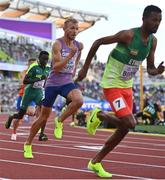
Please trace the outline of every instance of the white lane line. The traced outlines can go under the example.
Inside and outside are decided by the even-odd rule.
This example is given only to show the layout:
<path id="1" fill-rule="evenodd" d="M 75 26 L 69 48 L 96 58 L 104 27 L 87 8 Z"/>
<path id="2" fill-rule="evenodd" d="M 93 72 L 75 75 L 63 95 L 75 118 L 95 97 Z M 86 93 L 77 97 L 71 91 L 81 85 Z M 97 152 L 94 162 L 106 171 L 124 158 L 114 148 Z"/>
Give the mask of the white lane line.
<path id="1" fill-rule="evenodd" d="M 147 167 L 157 168 L 161 169 L 159 168 L 165 169 L 165 166 L 156 165 L 141 163 L 135 163 L 123 161 L 106 160 L 105 160 L 102 161 L 104 162 L 108 162 L 113 163 L 111 162 L 115 163 L 124 164 L 138 166 L 144 166 L 144 168 Z M 89 158 L 77 156 L 71 156 L 63 154 L 55 154 L 47 153 L 37 152 L 35 151 L 32 153 L 36 154 L 48 156 L 58 157 L 62 157 L 63 159 L 63 157 L 67 158 L 78 159 L 89 160 Z M 16 150 L 5 148 L 0 148 L 1 150 L 8 151 L 19 152 L 23 153 L 24 152 L 20 150 Z"/>
<path id="2" fill-rule="evenodd" d="M 61 144 L 42 144 L 33 143 L 33 145 L 49 147 L 53 147 L 65 149 L 76 150 L 81 150 L 77 148 L 71 147 L 65 147 L 68 146 L 74 146 L 72 145 L 76 146 L 80 145 L 101 146 L 101 144 L 88 143 L 78 142 L 80 144 L 76 144 L 76 143 L 72 141 L 68 141 L 60 140 L 60 142 L 61 143 L 61 142 L 64 143 L 64 145 Z M 143 150 L 147 150 L 147 153 L 149 153 L 149 151 L 157 151 L 162 152 L 162 151 L 164 152 L 165 150 L 161 149 L 161 150 L 150 148 L 145 148 L 133 147 L 118 145 L 117 148 L 119 147 L 122 148 Z M 1 140 L 0 138 L 0 142 L 9 143 L 23 144 L 23 142 L 16 141 L 6 140 Z M 143 156 L 152 157 L 152 155 L 147 155 L 141 154 L 142 157 Z M 161 155 L 163 156 L 158 156 L 158 158 L 165 158 L 165 156 Z M 73 144 L 66 144 L 67 143 L 69 142 Z M 87 149 L 80 149 L 83 150 L 85 151 Z M 95 150 L 88 150 L 91 151 L 97 151 Z M 52 140 L 54 143 L 54 139 L 52 139 Z M 137 155 L 135 154 L 133 153 L 133 155 Z M 50 138 L 49 141 L 51 141 L 51 140 Z M 119 152 L 114 152 L 117 153 Z M 140 154 L 138 154 L 139 155 L 140 157 Z"/>
<path id="3" fill-rule="evenodd" d="M 12 163 L 16 164 L 27 165 L 41 167 L 56 169 L 66 170 L 79 172 L 90 173 L 94 173 L 88 170 L 81 169 L 69 168 L 60 166 L 56 166 L 41 164 L 34 163 L 30 163 L 18 161 L 14 161 L 2 159 L 0 159 L 1 162 Z M 115 176 L 127 178 L 141 179 L 148 180 L 153 180 L 150 178 L 143 177 L 137 176 L 132 176 L 120 174 L 112 174 Z"/>
<path id="4" fill-rule="evenodd" d="M 141 141 L 139 142 L 145 141 L 150 142 L 148 141 L 160 142 L 164 143 L 164 140 L 162 139 L 154 139 L 156 138 L 160 138 L 158 137 L 162 138 L 164 137 L 165 139 L 165 134 L 160 134 L 160 136 L 157 135 L 159 134 L 153 134 L 147 133 L 149 134 L 142 133 L 138 134 L 134 133 L 136 134 L 130 134 L 132 135 L 130 136 L 135 136 L 137 137 L 132 137 L 128 136 L 131 135 L 129 134 L 124 138 L 127 139 L 131 139 L 131 140 L 135 139 Z M 71 127 L 75 129 L 74 131 L 70 130 L 66 130 L 64 131 L 70 133 L 75 134 L 79 134 L 81 137 L 84 133 L 84 135 L 87 135 L 86 130 L 86 128 L 84 127 L 77 126 L 75 127 Z M 103 129 L 98 129 L 98 132 L 104 132 L 107 134 L 101 134 L 97 133 L 97 137 L 103 137 L 107 138 L 107 136 L 111 135 L 114 132 L 106 131 L 105 129 L 101 130 Z M 23 129 L 23 128 L 27 129 L 26 128 L 30 129 L 31 128 L 31 124 L 28 126 L 20 126 L 19 128 Z M 54 125 L 53 120 L 52 122 L 48 121 L 47 124 L 48 125 Z M 47 126 L 46 129 L 48 130 L 52 130 L 50 131 L 54 130 L 54 129 Z M 83 130 L 85 130 L 81 132 L 75 131 L 79 129 Z M 5 121 L 0 121 L 0 124 L 4 124 Z M 65 126 L 69 126 L 67 123 Z M 143 136 L 144 137 L 139 137 L 139 136 Z M 111 134 L 109 134 L 110 132 Z"/>
<path id="5" fill-rule="evenodd" d="M 161 141 L 163 142 L 159 144 L 160 143 L 156 143 L 156 144 L 152 142 L 151 143 L 145 142 L 141 142 L 142 139 L 138 139 L 140 140 L 140 142 L 136 142 L 123 140 L 121 143 L 122 143 L 122 145 L 132 144 L 132 145 L 136 144 L 145 145 L 150 145 L 155 147 L 158 148 L 160 147 L 161 148 L 165 147 L 165 143 L 164 143 L 165 141 Z M 94 140 L 94 138 L 97 138 L 97 141 L 101 141 L 102 142 L 106 140 L 107 138 L 107 136 L 105 140 L 105 138 L 100 138 L 93 136 L 93 138 L 91 137 L 92 138 L 88 137 L 83 137 L 83 140 Z M 65 135 L 64 133 L 64 137 L 66 136 L 66 137 L 74 139 L 82 139 L 82 133 L 80 136 Z M 22 131 L 23 131 L 27 133 L 26 135 L 30 134 L 29 133 L 29 131 L 19 130 Z M 50 134 L 51 133 L 47 133 L 47 135 L 52 135 L 52 133 Z M 73 134 L 73 133 L 72 131 L 68 131 L 68 132 Z M 84 143 L 83 141 L 82 143 Z"/>
<path id="6" fill-rule="evenodd" d="M 134 149 L 143 150 L 147 150 L 148 152 L 150 151 L 154 151 L 165 152 L 165 148 L 164 150 L 161 146 L 159 149 L 148 147 L 149 148 L 145 147 L 134 146 L 130 146 L 126 144 L 124 144 L 123 142 L 116 147 L 116 148 L 121 147 L 121 148 Z M 97 143 L 88 143 L 84 141 L 77 141 L 77 143 L 81 144 L 96 145 L 96 144 Z M 60 140 L 60 142 L 69 143 L 76 143 L 76 141 L 64 140 Z M 53 141 L 56 139 L 50 139 L 49 137 L 49 141 Z M 65 137 L 69 137 L 70 136 L 64 135 L 64 139 Z M 9 134 L 2 134 L 5 135 L 10 136 Z M 98 145 L 104 145 L 102 144 L 97 144 Z M 3 140 L 0 140 L 1 141 L 3 142 Z M 6 142 L 8 142 L 7 140 Z M 64 145 L 66 145 L 65 143 Z M 1 134 L 3 133 L 0 133 Z"/>
<path id="7" fill-rule="evenodd" d="M 86 151 L 86 150 L 87 149 L 87 151 L 99 151 L 98 150 L 97 148 L 93 148 L 93 146 L 101 147 L 103 146 L 98 144 L 92 143 L 93 144 L 89 143 L 84 143 L 84 144 L 80 142 L 78 142 L 78 144 L 74 142 L 70 143 L 72 144 L 67 144 L 65 143 L 62 147 L 61 144 L 52 144 L 46 145 L 47 147 L 51 147 L 62 148 L 72 150 Z M 111 154 L 116 154 L 132 156 L 146 157 L 149 158 L 156 158 L 165 159 L 165 156 L 161 155 L 163 156 L 145 154 L 133 153 L 129 153 L 118 151 L 112 151 Z M 7 142 L 21 144 L 23 143 L 16 141 L 12 142 L 14 141 L 4 140 L 0 140 L 0 142 L 3 141 L 1 142 L 5 142 L 9 143 Z M 35 143 L 35 144 L 32 145 L 43 146 L 45 145 Z M 78 147 L 79 146 L 88 146 L 88 148 L 82 148 Z M 54 139 L 50 139 L 49 137 L 49 141 L 54 141 Z M 67 146 L 72 146 L 70 147 L 65 147 Z M 120 146 L 119 144 L 118 148 Z M 150 149 L 151 151 L 153 150 L 151 149 Z M 91 145 L 91 149 L 90 147 Z"/>

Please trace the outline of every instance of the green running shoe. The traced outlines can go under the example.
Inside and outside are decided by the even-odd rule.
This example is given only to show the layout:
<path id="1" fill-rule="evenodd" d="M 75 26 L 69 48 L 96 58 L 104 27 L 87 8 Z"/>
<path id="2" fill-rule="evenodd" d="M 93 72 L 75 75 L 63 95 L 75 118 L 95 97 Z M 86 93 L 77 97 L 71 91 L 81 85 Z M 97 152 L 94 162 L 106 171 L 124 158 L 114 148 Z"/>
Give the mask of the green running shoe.
<path id="1" fill-rule="evenodd" d="M 56 126 L 54 130 L 54 134 L 55 138 L 60 139 L 62 138 L 62 135 L 63 131 L 62 133 L 63 127 L 63 123 L 59 121 L 59 119 L 57 116 L 54 121 L 55 121 L 55 126 Z"/>
<path id="2" fill-rule="evenodd" d="M 97 117 L 97 113 L 101 111 L 99 108 L 94 108 L 96 109 L 93 109 L 91 113 L 89 118 L 87 118 L 87 130 L 90 135 L 95 135 L 97 127 L 101 124 L 101 122 Z"/>
<path id="3" fill-rule="evenodd" d="M 99 163 L 93 164 L 91 160 L 90 160 L 88 164 L 88 169 L 95 172 L 99 177 L 106 178 L 111 178 L 112 176 L 112 174 L 108 172 L 105 171 L 102 166 L 101 163 Z"/>
<path id="4" fill-rule="evenodd" d="M 24 144 L 24 158 L 28 159 L 32 159 L 33 158 L 32 151 L 32 145 L 28 145 Z"/>

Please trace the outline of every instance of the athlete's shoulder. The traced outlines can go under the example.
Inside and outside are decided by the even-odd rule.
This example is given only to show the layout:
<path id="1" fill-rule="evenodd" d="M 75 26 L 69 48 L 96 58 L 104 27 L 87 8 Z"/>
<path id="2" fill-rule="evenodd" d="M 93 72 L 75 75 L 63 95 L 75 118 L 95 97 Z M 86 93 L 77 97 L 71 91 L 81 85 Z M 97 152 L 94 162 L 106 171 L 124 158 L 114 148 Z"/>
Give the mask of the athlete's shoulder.
<path id="1" fill-rule="evenodd" d="M 61 37 L 57 39 L 55 39 L 57 40 L 53 43 L 56 44 L 63 46 L 65 44 L 64 37 Z"/>
<path id="2" fill-rule="evenodd" d="M 81 51 L 84 47 L 83 43 L 76 40 L 74 40 L 75 43 L 78 49 Z"/>
<path id="3" fill-rule="evenodd" d="M 137 28 L 130 28 L 132 29 L 125 30 L 125 34 L 130 38 L 134 38 L 133 37 L 135 33 L 135 29 Z"/>
<path id="4" fill-rule="evenodd" d="M 118 32 L 115 36 L 118 38 L 118 42 L 121 42 L 127 44 L 131 43 L 132 40 L 134 36 L 134 32 L 133 29 L 126 29 L 128 30 L 123 30 Z"/>
<path id="5" fill-rule="evenodd" d="M 157 42 L 157 38 L 152 34 L 150 35 L 152 40 L 152 41 L 156 43 Z"/>
<path id="6" fill-rule="evenodd" d="M 57 49 L 61 49 L 62 45 L 62 40 L 63 39 L 59 38 L 58 39 L 57 38 L 53 44 L 52 49 L 53 51 Z"/>
<path id="7" fill-rule="evenodd" d="M 39 66 L 37 61 L 33 63 L 29 66 L 29 67 L 26 73 L 27 75 L 29 72 L 30 71 L 36 67 Z"/>

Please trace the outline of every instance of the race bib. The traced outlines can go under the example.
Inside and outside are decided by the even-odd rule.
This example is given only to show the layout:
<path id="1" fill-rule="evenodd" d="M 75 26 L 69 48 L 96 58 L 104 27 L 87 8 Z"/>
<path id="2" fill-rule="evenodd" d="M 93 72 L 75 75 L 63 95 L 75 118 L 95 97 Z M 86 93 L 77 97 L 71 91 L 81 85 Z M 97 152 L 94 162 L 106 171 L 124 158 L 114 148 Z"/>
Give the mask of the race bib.
<path id="1" fill-rule="evenodd" d="M 33 88 L 43 88 L 45 81 L 46 80 L 40 80 L 42 81 L 38 81 L 33 84 Z"/>
<path id="2" fill-rule="evenodd" d="M 126 106 L 124 101 L 121 97 L 116 99 L 113 101 L 113 106 L 116 111 L 120 111 L 118 110 L 125 108 Z"/>
<path id="3" fill-rule="evenodd" d="M 125 65 L 121 74 L 121 79 L 124 80 L 128 80 L 132 79 L 135 75 L 139 68 L 139 66 L 137 66 Z"/>

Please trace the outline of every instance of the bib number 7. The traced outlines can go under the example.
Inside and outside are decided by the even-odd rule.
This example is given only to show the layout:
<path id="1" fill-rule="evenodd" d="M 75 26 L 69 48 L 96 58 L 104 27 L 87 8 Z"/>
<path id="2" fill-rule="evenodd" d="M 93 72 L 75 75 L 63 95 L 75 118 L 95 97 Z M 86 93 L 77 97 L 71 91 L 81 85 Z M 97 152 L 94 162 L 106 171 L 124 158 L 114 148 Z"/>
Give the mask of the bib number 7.
<path id="1" fill-rule="evenodd" d="M 121 98 L 118 98 L 113 101 L 113 105 L 115 110 L 118 111 L 121 109 L 125 108 L 126 106 L 125 102 L 124 102 L 123 98 L 119 97 Z"/>

